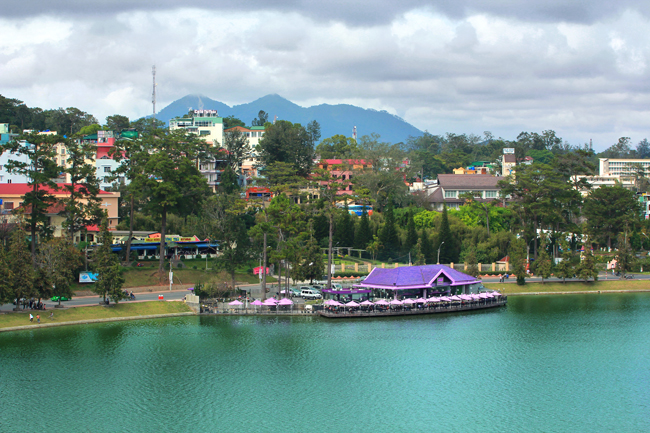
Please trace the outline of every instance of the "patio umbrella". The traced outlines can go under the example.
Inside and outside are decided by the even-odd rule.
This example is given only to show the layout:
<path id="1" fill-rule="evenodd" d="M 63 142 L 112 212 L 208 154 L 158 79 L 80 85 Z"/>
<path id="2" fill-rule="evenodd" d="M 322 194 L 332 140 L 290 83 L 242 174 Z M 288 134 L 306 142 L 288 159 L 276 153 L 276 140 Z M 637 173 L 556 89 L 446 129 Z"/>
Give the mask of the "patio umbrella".
<path id="1" fill-rule="evenodd" d="M 250 304 L 256 307 L 256 311 L 257 311 L 257 307 L 260 306 L 265 305 L 258 299 L 254 301 Z"/>
<path id="2" fill-rule="evenodd" d="M 455 295 L 449 298 L 452 301 L 459 301 L 462 299 L 459 296 Z"/>
<path id="3" fill-rule="evenodd" d="M 347 303 L 346 302 L 345 306 L 350 307 L 357 307 L 361 304 L 359 304 L 354 301 L 351 301 Z"/>
<path id="4" fill-rule="evenodd" d="M 374 303 L 368 300 L 361 302 L 361 304 L 359 305 L 368 306 L 374 305 Z"/>
<path id="5" fill-rule="evenodd" d="M 389 304 L 386 300 L 382 299 L 379 299 L 381 300 L 375 302 L 375 305 L 389 305 Z"/>
<path id="6" fill-rule="evenodd" d="M 388 303 L 391 305 L 401 305 L 403 304 L 402 301 L 400 301 L 396 299 L 393 300 Z"/>
<path id="7" fill-rule="evenodd" d="M 431 297 L 427 299 L 427 302 L 437 303 L 441 302 L 441 298 L 437 297 Z"/>
<path id="8" fill-rule="evenodd" d="M 416 299 L 415 302 L 418 303 L 426 303 L 427 301 L 427 299 L 425 299 L 421 297 L 421 298 Z"/>
<path id="9" fill-rule="evenodd" d="M 293 303 L 294 302 L 287 298 L 284 298 L 280 300 L 277 305 L 280 306 L 292 305 L 291 306 L 291 310 L 292 312 Z"/>
<path id="10" fill-rule="evenodd" d="M 451 299 L 448 297 L 443 296 L 438 299 L 442 302 L 451 302 Z"/>
<path id="11" fill-rule="evenodd" d="M 228 304 L 231 306 L 239 306 L 243 305 L 243 303 L 237 300 L 233 301 Z"/>
<path id="12" fill-rule="evenodd" d="M 332 306 L 341 306 L 344 305 L 339 302 L 335 300 L 330 300 L 329 305 Z"/>
<path id="13" fill-rule="evenodd" d="M 402 302 L 404 303 L 402 304 L 408 304 L 412 305 L 412 304 L 416 303 L 416 301 L 410 298 L 408 298 Z"/>

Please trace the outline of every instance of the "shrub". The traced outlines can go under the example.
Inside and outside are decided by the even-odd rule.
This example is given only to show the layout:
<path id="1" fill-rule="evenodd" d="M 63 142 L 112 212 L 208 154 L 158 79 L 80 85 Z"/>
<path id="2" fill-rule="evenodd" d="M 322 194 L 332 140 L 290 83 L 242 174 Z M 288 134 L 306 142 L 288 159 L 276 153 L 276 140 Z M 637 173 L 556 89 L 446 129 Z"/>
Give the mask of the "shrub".
<path id="1" fill-rule="evenodd" d="M 177 266 L 177 268 L 182 268 L 183 266 L 183 264 L 182 263 L 178 263 Z"/>
<path id="2" fill-rule="evenodd" d="M 193 268 L 195 271 L 197 269 L 197 265 L 193 265 L 192 269 Z"/>

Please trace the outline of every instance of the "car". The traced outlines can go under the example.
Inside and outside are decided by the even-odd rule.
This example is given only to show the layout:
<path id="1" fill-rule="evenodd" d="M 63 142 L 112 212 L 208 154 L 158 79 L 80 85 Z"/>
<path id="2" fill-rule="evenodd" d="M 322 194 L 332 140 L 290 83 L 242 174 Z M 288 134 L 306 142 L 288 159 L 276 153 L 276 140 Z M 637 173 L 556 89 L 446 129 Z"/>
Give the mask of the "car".
<path id="1" fill-rule="evenodd" d="M 316 291 L 312 289 L 302 289 L 301 292 L 301 297 L 306 300 L 311 299 L 321 299 L 322 295 Z"/>
<path id="2" fill-rule="evenodd" d="M 290 288 L 288 292 L 288 294 L 292 297 L 300 297 L 301 295 L 301 290 L 296 288 Z M 283 290 L 279 293 L 283 295 L 284 295 L 286 291 L 287 290 Z"/>
<path id="3" fill-rule="evenodd" d="M 51 301 L 58 302 L 59 300 L 62 301 L 68 301 L 72 299 L 71 297 L 69 298 L 65 296 L 53 296 L 51 299 Z"/>

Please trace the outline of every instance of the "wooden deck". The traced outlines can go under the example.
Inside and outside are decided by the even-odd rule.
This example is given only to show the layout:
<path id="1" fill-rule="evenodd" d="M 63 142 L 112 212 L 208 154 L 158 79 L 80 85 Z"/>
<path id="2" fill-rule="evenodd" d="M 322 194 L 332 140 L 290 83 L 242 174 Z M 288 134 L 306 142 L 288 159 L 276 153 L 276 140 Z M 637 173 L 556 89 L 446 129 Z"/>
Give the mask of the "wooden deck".
<path id="1" fill-rule="evenodd" d="M 326 311 L 318 311 L 319 315 L 328 318 L 346 319 L 351 318 L 385 317 L 398 316 L 406 316 L 419 315 L 438 314 L 478 310 L 501 307 L 507 305 L 507 296 L 502 296 L 499 300 L 485 303 L 474 303 L 444 306 L 438 306 L 434 308 L 428 308 L 420 309 L 414 308 L 410 310 L 399 310 L 377 311 L 372 312 L 358 311 L 352 313 L 345 311 L 336 312 Z"/>

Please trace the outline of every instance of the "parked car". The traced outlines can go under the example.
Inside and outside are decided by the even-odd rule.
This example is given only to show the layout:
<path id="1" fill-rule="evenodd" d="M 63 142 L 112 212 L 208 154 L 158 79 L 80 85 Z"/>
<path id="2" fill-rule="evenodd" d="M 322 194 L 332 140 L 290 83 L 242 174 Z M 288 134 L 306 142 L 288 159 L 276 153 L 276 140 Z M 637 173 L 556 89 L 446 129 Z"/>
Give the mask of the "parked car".
<path id="1" fill-rule="evenodd" d="M 301 292 L 301 297 L 306 300 L 321 299 L 322 295 L 316 291 L 310 288 L 308 289 L 302 289 Z"/>
<path id="2" fill-rule="evenodd" d="M 62 301 L 67 301 L 71 300 L 71 297 L 69 298 L 65 296 L 53 296 L 51 299 L 51 301 L 58 302 L 60 297 L 61 302 Z"/>
<path id="3" fill-rule="evenodd" d="M 338 291 L 343 290 L 343 288 L 341 284 L 337 283 L 332 283 L 331 286 L 332 290 L 334 290 Z"/>
<path id="4" fill-rule="evenodd" d="M 301 290 L 296 288 L 290 288 L 288 291 L 288 294 L 293 297 L 300 297 L 301 295 Z M 283 295 L 287 292 L 286 290 L 283 290 L 279 293 Z"/>

